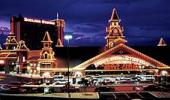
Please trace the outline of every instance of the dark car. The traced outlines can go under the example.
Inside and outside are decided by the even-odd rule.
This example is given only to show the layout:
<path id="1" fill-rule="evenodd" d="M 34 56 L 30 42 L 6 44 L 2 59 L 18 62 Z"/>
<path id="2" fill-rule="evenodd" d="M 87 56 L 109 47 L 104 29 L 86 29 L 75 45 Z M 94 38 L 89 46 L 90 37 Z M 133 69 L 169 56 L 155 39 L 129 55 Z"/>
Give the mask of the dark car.
<path id="1" fill-rule="evenodd" d="M 145 87 L 142 89 L 145 91 L 166 91 L 166 88 L 162 86 L 158 85 L 149 85 Z"/>
<path id="2" fill-rule="evenodd" d="M 69 85 L 67 84 L 63 87 L 61 87 L 61 91 L 64 92 L 68 92 L 69 89 L 69 92 L 79 92 L 79 88 L 77 88 L 71 85 L 67 86 Z"/>
<path id="3" fill-rule="evenodd" d="M 95 92 L 114 92 L 115 91 L 114 88 L 108 87 L 97 87 L 95 90 Z"/>
<path id="4" fill-rule="evenodd" d="M 22 90 L 21 85 L 24 83 L 20 82 L 11 82 L 9 83 L 8 83 L 4 85 L 1 86 L 1 92 L 14 93 L 19 93 L 23 91 L 23 88 Z"/>

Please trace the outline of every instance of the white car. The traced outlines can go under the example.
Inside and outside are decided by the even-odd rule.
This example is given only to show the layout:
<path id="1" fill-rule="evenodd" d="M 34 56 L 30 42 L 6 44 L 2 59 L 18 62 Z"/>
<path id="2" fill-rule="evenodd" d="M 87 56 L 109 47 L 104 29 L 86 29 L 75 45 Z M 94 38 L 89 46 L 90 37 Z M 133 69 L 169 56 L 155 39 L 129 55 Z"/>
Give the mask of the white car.
<path id="1" fill-rule="evenodd" d="M 61 87 L 65 86 L 68 81 L 66 80 L 59 80 L 55 82 L 52 84 L 52 86 L 57 87 Z"/>
<path id="2" fill-rule="evenodd" d="M 151 80 L 149 81 L 155 80 L 155 77 L 152 75 L 137 75 L 134 77 L 139 77 L 141 81 L 146 81 Z"/>
<path id="3" fill-rule="evenodd" d="M 63 80 L 64 80 L 64 75 L 57 75 L 53 76 L 54 81 Z"/>

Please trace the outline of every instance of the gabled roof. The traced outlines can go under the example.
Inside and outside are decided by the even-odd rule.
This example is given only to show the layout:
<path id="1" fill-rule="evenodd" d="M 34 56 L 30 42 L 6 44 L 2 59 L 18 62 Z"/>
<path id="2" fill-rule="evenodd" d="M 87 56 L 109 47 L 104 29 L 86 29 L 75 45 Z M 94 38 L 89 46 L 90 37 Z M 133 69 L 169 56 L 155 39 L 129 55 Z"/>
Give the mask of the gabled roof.
<path id="1" fill-rule="evenodd" d="M 29 51 L 29 50 L 25 44 L 25 41 L 21 40 L 22 41 L 19 41 L 16 49 L 19 51 L 23 50 L 28 51 Z"/>
<path id="2" fill-rule="evenodd" d="M 48 31 L 46 31 L 44 36 L 42 42 L 52 42 L 51 38 Z"/>
<path id="3" fill-rule="evenodd" d="M 105 51 L 102 53 L 84 62 L 74 67 L 73 70 L 83 70 L 91 64 L 92 64 L 96 61 L 103 57 L 108 56 L 106 55 L 112 54 L 118 51 L 119 50 L 125 50 L 125 51 L 134 55 L 140 58 L 142 58 L 153 64 L 157 65 L 159 67 L 165 67 L 169 65 L 167 65 L 162 63 L 144 54 L 123 44 L 120 44 L 116 46 L 106 51 Z"/>

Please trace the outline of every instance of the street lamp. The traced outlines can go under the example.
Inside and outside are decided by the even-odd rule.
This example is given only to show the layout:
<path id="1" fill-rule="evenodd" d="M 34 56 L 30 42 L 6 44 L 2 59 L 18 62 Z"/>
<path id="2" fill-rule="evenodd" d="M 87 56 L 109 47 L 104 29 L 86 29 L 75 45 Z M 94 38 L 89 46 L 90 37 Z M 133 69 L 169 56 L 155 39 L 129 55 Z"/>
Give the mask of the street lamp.
<path id="1" fill-rule="evenodd" d="M 69 45 L 69 40 L 71 40 L 73 38 L 72 35 L 66 35 L 65 34 L 64 39 L 67 40 L 68 43 L 67 46 L 68 44 L 67 48 Z"/>
<path id="2" fill-rule="evenodd" d="M 68 88 L 67 87 L 68 93 L 68 97 L 70 97 L 70 92 L 69 88 L 70 89 L 69 76 L 69 41 L 73 38 L 72 35 L 68 35 L 70 34 L 64 36 L 65 41 L 66 39 L 68 43 L 67 46 L 67 60 L 68 72 L 67 71 L 68 75 L 68 87 L 67 85 Z"/>

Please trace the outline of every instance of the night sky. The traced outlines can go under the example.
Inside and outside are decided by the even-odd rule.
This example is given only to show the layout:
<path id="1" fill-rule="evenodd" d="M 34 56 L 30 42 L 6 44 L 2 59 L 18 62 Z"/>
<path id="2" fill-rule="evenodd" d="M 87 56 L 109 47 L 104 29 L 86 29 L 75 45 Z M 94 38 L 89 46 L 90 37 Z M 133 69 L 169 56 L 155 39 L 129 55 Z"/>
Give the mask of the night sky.
<path id="1" fill-rule="evenodd" d="M 9 27 L 9 20 L 10 16 L 16 15 L 20 14 L 26 17 L 36 18 L 41 19 L 56 19 L 57 13 L 59 13 L 59 17 L 65 20 L 66 24 L 65 28 L 65 32 L 73 32 L 73 38 L 70 43 L 71 45 L 76 46 L 105 46 L 105 40 L 104 38 L 106 34 L 105 30 L 111 15 L 113 7 L 114 9 L 115 7 L 121 20 L 121 24 L 124 28 L 124 33 L 128 41 L 128 45 L 133 46 L 147 46 L 151 45 L 153 46 L 157 44 L 161 36 L 169 45 L 170 43 L 170 0 L 0 0 L 0 26 L 4 26 Z"/>

